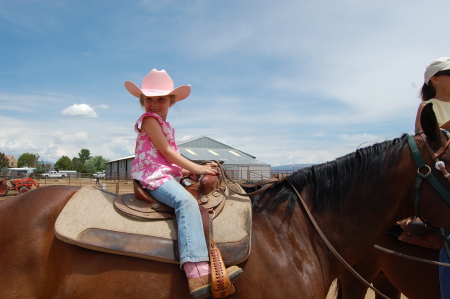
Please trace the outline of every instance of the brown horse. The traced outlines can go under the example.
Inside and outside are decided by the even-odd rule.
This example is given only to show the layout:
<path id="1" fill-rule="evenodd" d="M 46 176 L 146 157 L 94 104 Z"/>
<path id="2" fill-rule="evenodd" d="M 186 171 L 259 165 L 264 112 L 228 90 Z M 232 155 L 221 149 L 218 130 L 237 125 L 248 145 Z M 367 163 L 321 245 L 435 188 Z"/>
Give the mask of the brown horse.
<path id="1" fill-rule="evenodd" d="M 410 299 L 420 299 L 424 298 L 433 299 L 440 299 L 439 279 L 438 266 L 408 259 L 387 253 L 376 248 L 373 249 L 353 266 L 356 271 L 385 295 L 392 299 L 400 299 L 401 292 Z M 411 256 L 428 260 L 438 261 L 439 256 L 439 251 L 400 241 L 395 236 L 388 234 L 384 234 L 376 243 L 382 247 Z M 362 283 L 350 272 L 346 271 L 339 276 L 338 281 L 338 294 L 337 299 L 364 299 L 368 288 Z M 376 294 L 375 299 L 383 298 Z"/>
<path id="2" fill-rule="evenodd" d="M 77 189 L 66 186 L 49 186 L 26 193 L 7 200 L 0 205 L 0 298 L 189 298 L 186 277 L 177 265 L 93 251 L 65 243 L 54 236 L 54 223 L 59 213 Z M 300 170 L 287 178 L 302 195 L 319 225 L 338 252 L 351 264 L 355 263 L 371 249 L 377 240 L 396 220 L 415 215 L 412 201 L 417 168 L 407 144 L 408 136 L 404 136 L 367 147 L 331 162 Z M 344 269 L 326 246 L 313 227 L 290 184 L 284 182 L 269 188 L 265 195 L 253 200 L 254 209 L 251 256 L 241 266 L 245 271 L 235 284 L 236 292 L 231 298 L 325 298 L 332 282 Z M 450 227 L 450 208 L 427 182 L 420 189 L 420 212 L 427 220 L 440 227 Z M 422 126 L 426 133 L 426 140 L 435 152 L 446 144 L 448 137 L 439 130 L 433 111 L 430 106 L 422 114 Z M 432 166 L 433 160 L 420 136 L 414 136 L 415 141 L 426 163 Z M 439 172 L 432 167 L 434 176 L 449 190 L 450 185 Z M 445 147 L 445 151 L 439 159 L 450 164 L 450 150 Z"/>

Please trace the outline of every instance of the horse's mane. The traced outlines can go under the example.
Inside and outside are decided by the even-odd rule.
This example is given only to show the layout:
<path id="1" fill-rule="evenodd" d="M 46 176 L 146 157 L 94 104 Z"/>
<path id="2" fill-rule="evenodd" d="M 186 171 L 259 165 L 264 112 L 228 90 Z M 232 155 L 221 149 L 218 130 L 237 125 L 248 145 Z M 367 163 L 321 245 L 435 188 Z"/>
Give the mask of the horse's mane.
<path id="1" fill-rule="evenodd" d="M 369 182 L 375 184 L 383 172 L 387 170 L 393 163 L 397 162 L 403 151 L 404 147 L 407 142 L 408 135 L 406 133 L 400 137 L 382 142 L 366 147 L 357 149 L 355 152 L 348 154 L 333 161 L 320 164 L 298 170 L 288 177 L 289 181 L 294 185 L 298 192 L 306 191 L 308 196 L 312 203 L 312 210 L 323 211 L 331 205 L 336 207 L 340 207 L 343 199 L 349 187 L 353 185 L 357 187 L 362 186 Z M 286 210 L 286 215 L 292 215 L 297 198 L 297 196 L 287 181 L 283 183 L 273 186 L 260 195 L 252 199 L 253 207 L 256 212 L 264 210 L 273 211 L 283 202 L 288 202 L 288 207 Z"/>

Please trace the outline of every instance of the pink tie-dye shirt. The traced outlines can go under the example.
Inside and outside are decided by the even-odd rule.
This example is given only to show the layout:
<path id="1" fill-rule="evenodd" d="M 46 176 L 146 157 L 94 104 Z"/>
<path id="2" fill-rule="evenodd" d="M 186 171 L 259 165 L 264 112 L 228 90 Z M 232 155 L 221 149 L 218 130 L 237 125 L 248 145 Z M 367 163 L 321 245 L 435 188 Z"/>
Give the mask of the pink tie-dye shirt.
<path id="1" fill-rule="evenodd" d="M 175 141 L 175 130 L 157 114 L 146 112 L 137 121 L 135 125 L 135 130 L 138 134 L 136 140 L 135 157 L 132 164 L 131 177 L 139 181 L 143 187 L 152 190 L 157 188 L 170 179 L 173 178 L 180 181 L 182 175 L 180 167 L 175 164 L 169 162 L 157 149 L 152 142 L 147 134 L 142 132 L 139 127 L 145 117 L 155 117 L 161 126 L 163 133 L 172 149 L 179 153 L 178 147 Z"/>

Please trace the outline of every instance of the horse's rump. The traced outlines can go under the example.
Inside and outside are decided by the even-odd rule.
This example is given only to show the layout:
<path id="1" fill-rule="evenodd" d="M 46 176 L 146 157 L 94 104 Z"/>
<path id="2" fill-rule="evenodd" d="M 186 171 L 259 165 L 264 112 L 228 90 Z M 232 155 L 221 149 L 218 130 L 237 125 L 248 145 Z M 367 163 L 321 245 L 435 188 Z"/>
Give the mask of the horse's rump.
<path id="1" fill-rule="evenodd" d="M 165 219 L 154 221 L 140 221 L 117 212 L 113 206 L 115 194 L 91 187 L 84 187 L 74 195 L 61 212 L 55 224 L 55 234 L 59 239 L 68 243 L 95 250 L 172 263 L 180 263 L 177 254 L 177 236 L 172 219 Z M 213 221 L 213 229 L 212 234 L 222 253 L 224 261 L 227 265 L 240 263 L 246 260 L 250 253 L 251 223 L 251 206 L 250 201 L 247 197 L 236 195 L 226 191 L 227 198 L 224 209 Z"/>

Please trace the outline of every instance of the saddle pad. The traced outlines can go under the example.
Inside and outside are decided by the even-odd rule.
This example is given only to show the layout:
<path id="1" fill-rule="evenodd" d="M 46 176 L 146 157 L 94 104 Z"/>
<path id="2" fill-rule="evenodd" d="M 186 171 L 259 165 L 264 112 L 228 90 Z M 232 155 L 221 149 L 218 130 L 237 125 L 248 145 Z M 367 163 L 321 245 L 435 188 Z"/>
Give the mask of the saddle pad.
<path id="1" fill-rule="evenodd" d="M 113 207 L 113 202 L 116 195 L 90 186 L 86 186 L 77 191 L 62 210 L 55 223 L 55 234 L 57 238 L 65 242 L 86 248 L 100 251 L 172 263 L 180 263 L 177 254 L 177 236 L 171 219 L 152 221 L 142 221 L 119 214 Z M 250 247 L 252 218 L 251 204 L 248 197 L 236 195 L 227 189 L 226 193 L 227 199 L 223 211 L 213 221 L 213 229 L 212 234 L 217 245 L 220 249 L 226 265 L 238 264 L 246 260 L 250 253 Z"/>

